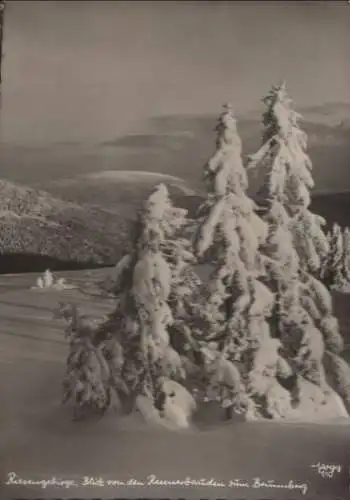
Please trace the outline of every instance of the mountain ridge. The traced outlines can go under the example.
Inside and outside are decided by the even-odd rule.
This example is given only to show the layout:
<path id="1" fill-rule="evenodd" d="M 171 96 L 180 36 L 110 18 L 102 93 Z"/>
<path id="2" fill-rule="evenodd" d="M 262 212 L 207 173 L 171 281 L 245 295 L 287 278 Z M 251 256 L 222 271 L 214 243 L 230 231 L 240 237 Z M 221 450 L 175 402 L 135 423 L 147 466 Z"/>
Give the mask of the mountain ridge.
<path id="1" fill-rule="evenodd" d="M 52 259 L 58 262 L 75 263 L 80 266 L 114 265 L 124 252 L 127 245 L 129 228 L 127 221 L 115 212 L 111 212 L 92 206 L 81 206 L 75 203 L 67 202 L 41 190 L 36 190 L 25 186 L 2 180 L 0 184 L 0 257 L 4 263 L 5 256 L 30 254 Z"/>

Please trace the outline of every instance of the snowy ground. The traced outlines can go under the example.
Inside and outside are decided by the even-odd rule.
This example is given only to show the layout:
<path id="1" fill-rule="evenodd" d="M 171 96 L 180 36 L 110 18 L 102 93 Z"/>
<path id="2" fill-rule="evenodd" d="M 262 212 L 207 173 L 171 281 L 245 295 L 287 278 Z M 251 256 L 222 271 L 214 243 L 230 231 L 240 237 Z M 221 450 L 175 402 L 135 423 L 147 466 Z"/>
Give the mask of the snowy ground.
<path id="1" fill-rule="evenodd" d="M 350 294 L 350 284 L 348 284 L 342 289 L 342 293 L 346 294 Z"/>
<path id="2" fill-rule="evenodd" d="M 35 281 L 35 275 L 0 277 L 0 499 L 74 497 L 86 498 L 139 497 L 217 497 L 254 499 L 269 498 L 300 498 L 325 499 L 348 496 L 350 456 L 350 433 L 347 425 L 328 425 L 257 423 L 243 423 L 237 422 L 199 430 L 172 432 L 145 426 L 140 415 L 118 418 L 112 413 L 99 422 L 73 423 L 67 410 L 60 405 L 61 383 L 66 351 L 60 323 L 52 320 L 52 311 L 58 301 L 72 298 L 93 316 L 106 313 L 113 306 L 112 302 L 90 298 L 76 291 L 68 290 L 64 292 L 29 290 Z M 147 476 L 153 474 L 163 480 L 212 478 L 226 483 L 235 479 L 246 480 L 252 485 L 255 477 L 284 485 L 290 480 L 300 484 L 305 483 L 309 492 L 304 496 L 300 490 L 244 487 L 172 487 L 147 485 Z M 135 479 L 146 483 L 145 487 L 100 486 L 63 488 L 49 486 L 44 490 L 37 487 L 5 486 L 8 472 L 15 472 L 19 477 L 29 479 L 71 479 L 79 483 L 84 476 L 115 480 Z M 343 471 L 334 475 L 333 479 L 324 479 L 311 465 L 318 463 L 340 464 Z M 71 282 L 83 283 L 91 278 L 82 272 L 63 274 Z M 100 276 L 108 270 L 90 274 Z"/>

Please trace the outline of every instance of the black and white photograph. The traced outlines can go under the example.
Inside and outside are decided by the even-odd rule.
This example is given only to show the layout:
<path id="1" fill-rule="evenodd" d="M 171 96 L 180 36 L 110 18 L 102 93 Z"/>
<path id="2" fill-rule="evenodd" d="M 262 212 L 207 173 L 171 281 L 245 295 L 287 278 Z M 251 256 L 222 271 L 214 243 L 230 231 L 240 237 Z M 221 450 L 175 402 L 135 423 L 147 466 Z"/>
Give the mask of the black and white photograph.
<path id="1" fill-rule="evenodd" d="M 0 0 L 0 500 L 156 498 L 255 500 L 344 500 L 350 498 L 350 7 L 348 0 L 308 1 L 92 0 Z"/>

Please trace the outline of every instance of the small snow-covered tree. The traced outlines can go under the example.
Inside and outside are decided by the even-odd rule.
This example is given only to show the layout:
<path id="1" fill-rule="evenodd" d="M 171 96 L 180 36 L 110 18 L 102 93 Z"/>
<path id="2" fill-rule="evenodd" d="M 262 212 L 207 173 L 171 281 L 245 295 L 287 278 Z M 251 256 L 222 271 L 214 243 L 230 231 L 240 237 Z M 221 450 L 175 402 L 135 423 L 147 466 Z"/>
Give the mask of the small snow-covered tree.
<path id="1" fill-rule="evenodd" d="M 333 224 L 331 231 L 328 232 L 327 237 L 329 245 L 329 250 L 322 262 L 320 273 L 320 278 L 328 288 L 338 290 L 342 289 L 344 285 L 348 284 L 350 280 L 349 266 L 350 248 L 350 237 L 349 228 L 342 229 L 338 224 Z"/>
<path id="2" fill-rule="evenodd" d="M 102 373 L 95 363 L 95 379 L 101 383 L 95 384 L 96 394 L 88 390 L 86 398 L 93 405 L 96 398 L 102 398 L 104 406 L 110 404 L 112 391 L 125 402 L 141 394 L 146 395 L 156 400 L 164 378 L 182 380 L 185 376 L 184 361 L 173 345 L 170 332 L 170 326 L 175 326 L 174 338 L 181 331 L 180 318 L 184 315 L 182 311 L 197 283 L 194 274 L 186 271 L 193 258 L 185 241 L 178 237 L 179 231 L 186 222 L 186 211 L 173 207 L 165 185 L 159 185 L 146 201 L 135 227 L 135 237 L 133 251 L 122 259 L 114 271 L 113 291 L 116 298 L 116 307 L 108 318 L 89 330 L 89 336 L 83 335 L 85 347 L 86 337 L 94 339 L 88 342 L 92 356 L 102 355 L 98 362 L 105 368 Z M 67 365 L 67 377 L 73 386 L 81 386 L 82 378 L 84 383 L 86 376 L 76 370 L 75 345 L 71 343 L 71 350 Z M 75 329 L 81 346 L 81 333 L 83 326 L 74 318 Z M 87 360 L 82 365 L 83 370 L 87 370 Z"/>
<path id="3" fill-rule="evenodd" d="M 291 370 L 279 355 L 279 340 L 271 338 L 267 320 L 274 304 L 274 295 L 261 280 L 265 273 L 263 257 L 260 252 L 260 247 L 265 241 L 268 234 L 268 226 L 256 213 L 256 205 L 246 194 L 248 183 L 246 171 L 242 163 L 241 144 L 231 106 L 227 105 L 218 122 L 216 148 L 215 152 L 203 169 L 208 191 L 207 200 L 200 209 L 200 224 L 196 246 L 198 255 L 205 262 L 210 249 L 210 259 L 214 258 L 214 268 L 209 281 L 200 317 L 202 328 L 202 348 L 208 380 L 207 397 L 219 399 L 223 406 L 248 415 L 275 417 L 283 415 L 286 406 L 290 406 L 290 396 L 277 381 L 278 374 L 288 378 Z"/>
<path id="4" fill-rule="evenodd" d="M 48 269 L 46 269 L 43 275 L 43 279 L 44 285 L 45 288 L 49 288 L 52 287 L 54 281 L 53 276 L 50 270 Z"/>
<path id="5" fill-rule="evenodd" d="M 292 109 L 292 102 L 287 94 L 285 82 L 272 88 L 271 92 L 263 100 L 267 110 L 263 116 L 264 131 L 263 144 L 259 151 L 250 157 L 248 168 L 260 167 L 264 173 L 264 179 L 258 195 L 265 208 L 264 220 L 269 224 L 269 235 L 263 248 L 267 258 L 267 268 L 273 288 L 277 295 L 277 306 L 275 310 L 275 336 L 281 340 L 285 357 L 298 377 L 303 377 L 327 391 L 323 360 L 326 349 L 335 354 L 342 350 L 343 343 L 339 331 L 337 321 L 333 314 L 331 298 L 327 289 L 316 277 L 323 259 L 327 256 L 329 246 L 322 228 L 326 221 L 309 211 L 310 199 L 310 191 L 313 187 L 312 164 L 306 153 L 307 141 L 306 135 L 298 126 L 300 115 Z"/>
<path id="6" fill-rule="evenodd" d="M 66 322 L 65 336 L 69 341 L 69 353 L 66 363 L 66 371 L 63 382 L 63 403 L 72 400 L 74 405 L 74 418 L 81 418 L 92 411 L 102 415 L 111 404 L 113 393 L 123 392 L 127 394 L 127 388 L 124 384 L 121 377 L 121 370 L 123 362 L 123 355 L 121 347 L 117 340 L 112 338 L 105 338 L 103 342 L 99 342 L 99 334 L 103 320 L 95 321 L 81 314 L 75 305 L 61 303 L 55 314 L 55 318 L 63 318 Z"/>

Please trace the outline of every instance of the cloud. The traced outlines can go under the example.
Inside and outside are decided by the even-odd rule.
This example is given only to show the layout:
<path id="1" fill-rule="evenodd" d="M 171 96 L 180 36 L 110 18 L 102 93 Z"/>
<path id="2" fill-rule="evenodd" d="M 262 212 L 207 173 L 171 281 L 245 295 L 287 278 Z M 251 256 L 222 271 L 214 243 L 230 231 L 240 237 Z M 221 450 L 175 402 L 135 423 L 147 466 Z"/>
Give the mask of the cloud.
<path id="1" fill-rule="evenodd" d="M 183 131 L 175 131 L 164 134 L 131 134 L 119 137 L 113 140 L 106 141 L 99 144 L 103 147 L 115 147 L 132 148 L 130 149 L 139 148 L 141 149 L 146 148 L 155 148 L 178 149 L 183 143 L 185 141 L 193 137 L 193 132 L 189 131 Z"/>

